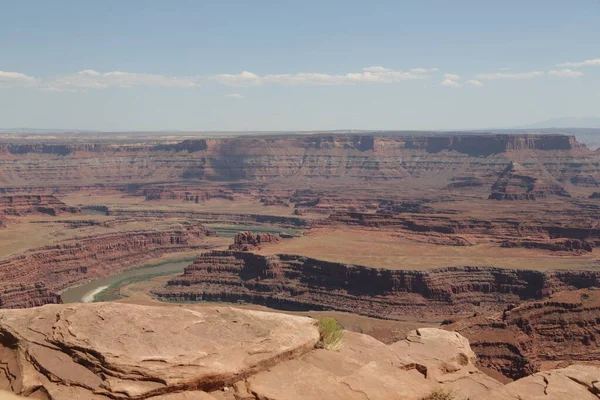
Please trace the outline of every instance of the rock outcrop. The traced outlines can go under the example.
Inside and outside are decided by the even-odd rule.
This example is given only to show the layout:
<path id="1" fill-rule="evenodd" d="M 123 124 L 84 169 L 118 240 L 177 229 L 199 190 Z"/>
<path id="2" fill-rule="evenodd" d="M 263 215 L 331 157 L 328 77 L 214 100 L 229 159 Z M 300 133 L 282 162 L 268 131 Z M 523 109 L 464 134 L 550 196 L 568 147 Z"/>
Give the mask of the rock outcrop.
<path id="1" fill-rule="evenodd" d="M 505 385 L 484 374 L 474 366 L 475 356 L 467 340 L 458 333 L 429 328 L 418 329 L 409 333 L 406 339 L 388 346 L 368 336 L 352 332 L 343 332 L 344 345 L 338 352 L 315 348 L 319 335 L 316 321 L 310 318 L 224 307 L 176 306 L 146 306 L 118 303 L 94 304 L 52 305 L 24 310 L 0 310 L 0 388 L 31 398 L 43 400 L 99 399 L 211 400 L 224 399 L 321 400 L 325 399 L 370 400 L 420 400 L 437 391 L 450 391 L 457 400 L 470 399 L 560 400 L 568 393 L 570 397 L 584 400 L 598 399 L 598 367 L 575 365 L 568 368 L 548 371 Z"/>
<path id="2" fill-rule="evenodd" d="M 68 206 L 52 195 L 12 195 L 10 196 L 0 196 L 0 213 L 12 216 L 20 216 L 32 214 L 44 214 L 54 216 L 65 214 L 75 214 L 80 213 L 80 208 Z"/>
<path id="3" fill-rule="evenodd" d="M 512 161 L 499 177 L 492 187 L 492 192 L 488 199 L 497 200 L 534 200 L 553 195 L 567 197 L 571 197 L 565 189 L 555 178 L 539 165 L 533 165 L 528 168 Z"/>
<path id="4" fill-rule="evenodd" d="M 410 399 L 419 400 L 426 397 L 435 390 L 445 388 L 464 398 L 488 394 L 493 390 L 502 387 L 500 383 L 482 373 L 473 365 L 474 355 L 465 339 L 457 334 L 434 329 L 419 329 L 410 333 L 407 339 L 388 346 L 365 335 L 349 332 L 344 333 L 344 345 L 339 352 L 316 350 L 298 359 L 285 362 L 266 372 L 261 373 L 246 380 L 244 389 L 259 398 L 300 400 L 305 399 Z"/>
<path id="5" fill-rule="evenodd" d="M 476 399 L 485 400 L 517 400 L 538 399 L 559 400 L 563 399 L 596 400 L 600 398 L 599 371 L 597 367 L 584 366 L 580 365 L 574 365 L 563 369 L 559 369 L 541 372 L 506 385 L 491 392 L 484 397 L 476 397 Z"/>
<path id="6" fill-rule="evenodd" d="M 0 311 L 0 380 L 19 394 L 41 399 L 139 399 L 152 398 L 185 391 L 215 390 L 261 372 L 285 360 L 297 357 L 313 349 L 320 336 L 314 322 L 308 318 L 222 307 L 189 309 L 139 306 L 122 304 L 105 303 L 97 304 L 54 306 L 15 311 Z"/>
<path id="7" fill-rule="evenodd" d="M 262 246 L 266 244 L 274 244 L 279 243 L 280 239 L 279 235 L 268 233 L 259 233 L 255 235 L 253 232 L 247 231 L 249 232 L 239 232 L 234 238 L 234 244 L 230 245 L 228 249 L 233 250 L 248 251 L 258 249 Z"/>
<path id="8" fill-rule="evenodd" d="M 557 240 L 546 241 L 524 240 L 508 240 L 501 243 L 501 247 L 512 248 L 518 247 L 523 248 L 549 250 L 555 252 L 562 252 L 572 254 L 580 254 L 592 252 L 595 246 L 595 243 L 590 241 L 575 239 L 559 239 Z"/>
<path id="9" fill-rule="evenodd" d="M 199 203 L 211 199 L 219 199 L 230 200 L 232 201 L 236 199 L 236 194 L 234 191 L 223 188 L 208 188 L 200 189 L 197 187 L 182 185 L 153 185 L 152 187 L 140 189 L 131 194 L 144 196 L 148 201 L 161 200 L 179 200 L 183 202 L 188 202 Z"/>

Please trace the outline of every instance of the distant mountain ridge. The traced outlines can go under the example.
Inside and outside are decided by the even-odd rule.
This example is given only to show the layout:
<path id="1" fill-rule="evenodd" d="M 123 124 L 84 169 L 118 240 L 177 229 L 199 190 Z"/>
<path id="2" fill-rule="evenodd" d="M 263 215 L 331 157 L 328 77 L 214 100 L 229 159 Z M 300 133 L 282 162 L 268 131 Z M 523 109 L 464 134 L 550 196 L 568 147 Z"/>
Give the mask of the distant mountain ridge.
<path id="1" fill-rule="evenodd" d="M 563 117 L 559 118 L 555 118 L 547 120 L 526 125 L 517 126 L 510 129 L 532 129 L 555 128 L 588 128 L 592 129 L 596 128 L 600 129 L 600 117 Z"/>

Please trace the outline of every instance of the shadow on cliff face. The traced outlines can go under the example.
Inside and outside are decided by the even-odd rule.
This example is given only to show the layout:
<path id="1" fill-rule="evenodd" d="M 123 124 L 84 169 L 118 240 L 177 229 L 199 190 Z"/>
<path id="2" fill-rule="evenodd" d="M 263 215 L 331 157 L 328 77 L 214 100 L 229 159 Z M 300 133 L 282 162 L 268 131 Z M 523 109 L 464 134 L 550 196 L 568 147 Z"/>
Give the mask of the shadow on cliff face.
<path id="1" fill-rule="evenodd" d="M 419 138 L 413 138 L 407 141 L 407 148 L 421 148 L 430 153 L 438 153 L 444 150 L 451 150 L 474 157 L 485 157 L 501 153 L 512 150 L 543 150 L 547 151 L 556 150 L 569 150 L 583 146 L 575 141 L 573 137 L 565 135 L 527 135 L 525 136 L 489 134 L 475 135 L 436 136 Z"/>

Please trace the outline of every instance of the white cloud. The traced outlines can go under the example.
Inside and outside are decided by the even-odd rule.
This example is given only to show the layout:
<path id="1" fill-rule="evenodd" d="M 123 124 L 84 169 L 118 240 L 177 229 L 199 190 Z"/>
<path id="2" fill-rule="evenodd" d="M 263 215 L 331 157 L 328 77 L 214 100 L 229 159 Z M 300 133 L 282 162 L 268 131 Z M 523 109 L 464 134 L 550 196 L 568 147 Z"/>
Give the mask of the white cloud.
<path id="1" fill-rule="evenodd" d="M 261 78 L 257 75 L 253 73 L 247 71 L 243 71 L 239 74 L 234 75 L 228 74 L 220 74 L 213 77 L 216 81 L 229 86 L 250 86 L 257 85 L 261 84 Z"/>
<path id="2" fill-rule="evenodd" d="M 338 85 L 346 83 L 343 76 L 318 73 L 300 73 L 292 75 L 290 74 L 268 75 L 260 78 L 261 83 L 269 83 L 287 86 L 300 85 Z M 368 76 L 376 76 L 380 73 L 364 72 Z M 359 79 L 356 75 L 354 79 Z M 387 73 L 386 71 L 381 73 Z"/>
<path id="3" fill-rule="evenodd" d="M 42 90 L 53 91 L 74 91 L 84 89 L 102 89 L 111 87 L 130 88 L 137 86 L 182 88 L 199 86 L 197 78 L 187 77 L 169 77 L 160 75 L 141 73 L 134 73 L 115 71 L 104 73 L 88 69 L 69 75 L 60 77 L 48 82 L 42 83 Z"/>
<path id="4" fill-rule="evenodd" d="M 367 67 L 363 68 L 363 71 L 370 72 L 375 72 L 375 73 L 379 72 L 383 72 L 390 71 L 390 69 L 384 67 L 378 66 L 370 66 L 372 67 Z"/>
<path id="5" fill-rule="evenodd" d="M 508 79 L 529 79 L 544 75 L 546 73 L 543 71 L 530 71 L 532 72 L 514 73 L 507 73 L 503 72 L 495 73 L 487 73 L 477 74 L 476 77 L 479 80 L 485 80 Z"/>
<path id="6" fill-rule="evenodd" d="M 427 69 L 423 68 L 414 68 L 410 70 L 410 71 L 414 73 L 427 73 L 439 71 L 439 68 L 431 68 Z"/>
<path id="7" fill-rule="evenodd" d="M 555 77 L 570 78 L 574 78 L 579 77 L 583 75 L 583 73 L 569 69 L 559 69 L 561 70 L 539 71 L 535 71 L 516 73 L 505 73 L 507 72 L 489 73 L 477 74 L 476 76 L 477 80 L 487 80 L 510 79 L 530 79 L 546 75 Z"/>
<path id="8" fill-rule="evenodd" d="M 512 69 L 509 67 L 503 67 L 499 69 L 502 71 L 506 71 Z"/>
<path id="9" fill-rule="evenodd" d="M 414 68 L 407 71 L 402 71 L 375 65 L 366 67 L 359 71 L 342 74 L 312 73 L 278 74 L 259 75 L 248 71 L 243 71 L 238 74 L 219 74 L 211 76 L 203 76 L 181 77 L 152 74 L 115 71 L 103 73 L 92 69 L 87 69 L 68 75 L 49 80 L 43 80 L 16 72 L 0 72 L 0 88 L 9 87 L 36 87 L 43 91 L 54 92 L 74 92 L 94 89 L 148 87 L 183 88 L 199 87 L 201 80 L 209 79 L 230 87 L 258 86 L 268 84 L 286 86 L 312 85 L 317 86 L 329 85 L 388 84 L 408 80 L 430 79 L 439 68 Z M 562 68 L 546 71 L 512 72 L 507 68 L 501 68 L 499 72 L 478 74 L 472 79 L 462 83 L 460 74 L 444 73 L 441 85 L 450 87 L 471 86 L 483 86 L 483 81 L 488 80 L 513 79 L 530 79 L 542 76 L 569 78 L 581 77 L 584 73 L 568 68 Z M 577 67 L 591 65 L 600 65 L 600 58 L 576 63 L 563 63 L 558 65 L 563 67 L 570 66 Z M 225 97 L 242 98 L 235 93 Z"/>
<path id="10" fill-rule="evenodd" d="M 46 92 L 77 92 L 81 90 L 69 88 L 63 87 L 64 88 L 54 87 L 41 87 L 40 90 Z"/>
<path id="11" fill-rule="evenodd" d="M 465 84 L 472 86 L 481 87 L 485 85 L 480 81 L 478 80 L 469 80 L 465 82 L 467 83 Z"/>
<path id="12" fill-rule="evenodd" d="M 460 80 L 460 76 L 456 74 L 444 74 L 444 78 L 448 80 Z"/>
<path id="13" fill-rule="evenodd" d="M 335 75 L 320 73 L 275 74 L 260 76 L 251 72 L 243 71 L 238 74 L 219 74 L 212 77 L 216 81 L 225 85 L 236 87 L 245 86 L 255 86 L 265 84 L 274 84 L 286 86 L 305 85 L 339 85 L 369 83 L 392 83 L 406 80 L 425 79 L 431 77 L 426 73 L 431 70 L 418 69 L 407 72 L 394 70 L 379 66 L 371 66 L 365 68 L 360 72 Z"/>
<path id="14" fill-rule="evenodd" d="M 441 82 L 442 87 L 443 86 L 452 87 L 460 87 L 463 85 L 457 81 L 461 80 L 460 79 L 460 75 L 447 73 L 443 75 L 445 79 Z"/>
<path id="15" fill-rule="evenodd" d="M 461 87 L 462 85 L 458 82 L 454 80 L 448 79 L 444 79 L 441 83 L 442 86 L 455 87 Z"/>
<path id="16" fill-rule="evenodd" d="M 549 75 L 558 77 L 569 78 L 576 78 L 584 75 L 582 72 L 576 71 L 569 69 L 562 69 L 560 70 L 552 70 L 548 72 Z"/>
<path id="17" fill-rule="evenodd" d="M 234 98 L 239 99 L 243 98 L 243 95 L 237 93 L 233 93 L 231 94 L 226 94 L 225 97 L 230 98 Z"/>
<path id="18" fill-rule="evenodd" d="M 79 72 L 81 74 L 92 76 L 100 76 L 101 74 L 102 73 L 89 69 Z"/>
<path id="19" fill-rule="evenodd" d="M 593 66 L 600 66 L 600 58 L 596 59 L 593 59 L 587 60 L 580 62 L 566 62 L 558 64 L 556 65 L 559 67 L 573 67 L 578 68 L 576 67 Z"/>
<path id="20" fill-rule="evenodd" d="M 21 73 L 15 72 L 0 71 L 0 88 L 17 87 L 32 87 L 37 85 L 37 79 L 35 78 Z"/>

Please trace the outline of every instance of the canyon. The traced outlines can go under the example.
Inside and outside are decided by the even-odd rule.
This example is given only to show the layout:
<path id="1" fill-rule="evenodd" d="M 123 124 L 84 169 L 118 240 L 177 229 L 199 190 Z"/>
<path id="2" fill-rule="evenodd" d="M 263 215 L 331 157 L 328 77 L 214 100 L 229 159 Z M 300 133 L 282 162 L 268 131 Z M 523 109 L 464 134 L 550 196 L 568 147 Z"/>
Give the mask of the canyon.
<path id="1" fill-rule="evenodd" d="M 59 291 L 70 286 L 140 265 L 140 262 L 157 258 L 168 253 L 210 248 L 212 246 L 204 242 L 203 238 L 215 233 L 199 225 L 191 225 L 176 229 L 131 231 L 82 237 L 34 249 L 3 259 L 0 263 L 0 307 L 5 308 L 36 306 L 48 303 L 60 303 Z"/>
<path id="2" fill-rule="evenodd" d="M 477 356 L 472 365 L 500 380 L 519 380 L 576 362 L 589 366 L 600 365 L 597 337 L 600 314 L 596 306 L 600 275 L 600 151 L 587 148 L 570 135 L 409 132 L 371 132 L 356 134 L 332 133 L 227 137 L 130 136 L 126 139 L 53 136 L 47 139 L 0 136 L 0 308 L 60 307 L 62 290 L 165 259 L 196 259 L 181 273 L 149 285 L 148 296 L 166 303 L 215 302 L 261 305 L 285 311 L 335 311 L 398 322 L 435 324 L 466 337 Z"/>

